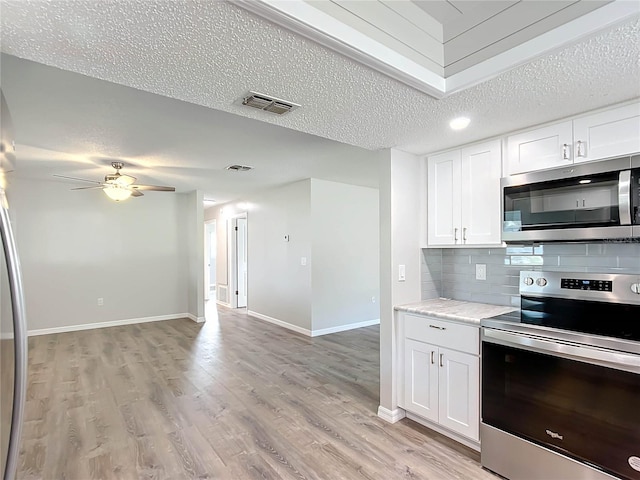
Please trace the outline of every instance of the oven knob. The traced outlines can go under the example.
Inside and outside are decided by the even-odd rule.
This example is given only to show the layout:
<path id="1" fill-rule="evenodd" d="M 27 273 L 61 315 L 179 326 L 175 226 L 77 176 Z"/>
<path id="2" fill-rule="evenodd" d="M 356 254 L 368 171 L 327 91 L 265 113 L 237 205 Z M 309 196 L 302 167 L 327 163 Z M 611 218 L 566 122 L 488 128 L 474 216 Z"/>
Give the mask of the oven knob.
<path id="1" fill-rule="evenodd" d="M 536 284 L 541 287 L 542 287 L 546 286 L 548 282 L 547 281 L 545 278 L 539 278 L 536 280 Z"/>
<path id="2" fill-rule="evenodd" d="M 633 283 L 635 284 L 631 284 L 631 291 L 636 294 L 640 294 L 640 283 Z"/>
<path id="3" fill-rule="evenodd" d="M 532 286 L 534 282 L 533 278 L 529 277 L 525 277 L 523 281 L 525 285 L 530 286 L 531 284 Z"/>

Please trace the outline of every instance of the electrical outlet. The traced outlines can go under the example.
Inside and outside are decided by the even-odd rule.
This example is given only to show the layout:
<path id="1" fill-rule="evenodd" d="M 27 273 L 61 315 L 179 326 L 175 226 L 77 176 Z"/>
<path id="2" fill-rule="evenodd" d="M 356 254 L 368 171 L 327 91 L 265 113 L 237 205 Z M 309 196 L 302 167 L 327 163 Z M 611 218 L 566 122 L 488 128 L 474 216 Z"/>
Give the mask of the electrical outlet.
<path id="1" fill-rule="evenodd" d="M 284 236 L 284 240 L 285 242 L 289 242 L 290 238 L 291 237 L 287 234 L 285 235 Z"/>
<path id="2" fill-rule="evenodd" d="M 476 280 L 486 280 L 486 264 L 476 264 Z"/>
<path id="3" fill-rule="evenodd" d="M 104 304 L 104 298 L 101 297 L 97 299 L 97 305 L 99 306 L 103 306 Z"/>
<path id="4" fill-rule="evenodd" d="M 371 297 L 371 302 L 374 303 L 376 303 L 376 297 L 374 296 Z"/>

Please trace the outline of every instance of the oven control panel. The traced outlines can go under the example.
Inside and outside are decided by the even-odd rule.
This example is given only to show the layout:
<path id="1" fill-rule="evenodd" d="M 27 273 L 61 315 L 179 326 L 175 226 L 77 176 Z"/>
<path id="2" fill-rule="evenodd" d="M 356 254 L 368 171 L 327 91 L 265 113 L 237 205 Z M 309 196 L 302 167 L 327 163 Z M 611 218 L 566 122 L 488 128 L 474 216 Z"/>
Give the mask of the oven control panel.
<path id="1" fill-rule="evenodd" d="M 608 292 L 612 292 L 613 281 L 607 280 L 578 279 L 575 278 L 561 278 L 561 289 L 584 290 L 591 290 Z"/>
<path id="2" fill-rule="evenodd" d="M 640 274 L 632 274 L 577 272 L 522 270 L 520 272 L 519 293 L 524 296 L 549 297 L 616 303 L 625 303 L 631 305 L 640 305 Z"/>

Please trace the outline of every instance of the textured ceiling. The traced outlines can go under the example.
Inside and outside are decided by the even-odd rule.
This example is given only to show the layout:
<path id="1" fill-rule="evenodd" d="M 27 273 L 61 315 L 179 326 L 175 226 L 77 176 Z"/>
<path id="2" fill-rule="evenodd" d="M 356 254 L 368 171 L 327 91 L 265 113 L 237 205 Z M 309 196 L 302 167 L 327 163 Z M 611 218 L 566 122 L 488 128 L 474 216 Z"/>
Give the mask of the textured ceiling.
<path id="1" fill-rule="evenodd" d="M 226 2 L 196 1 L 186 2 L 61 0 L 53 1 L 2 1 L 2 52 L 120 84 L 252 118 L 369 149 L 396 147 L 414 153 L 425 153 L 510 131 L 640 96 L 640 20 L 636 18 L 568 48 L 515 69 L 486 82 L 438 101 Z M 282 118 L 237 105 L 237 101 L 249 88 L 302 104 L 301 108 Z M 462 113 L 472 118 L 472 125 L 461 133 L 448 129 L 449 119 Z"/>

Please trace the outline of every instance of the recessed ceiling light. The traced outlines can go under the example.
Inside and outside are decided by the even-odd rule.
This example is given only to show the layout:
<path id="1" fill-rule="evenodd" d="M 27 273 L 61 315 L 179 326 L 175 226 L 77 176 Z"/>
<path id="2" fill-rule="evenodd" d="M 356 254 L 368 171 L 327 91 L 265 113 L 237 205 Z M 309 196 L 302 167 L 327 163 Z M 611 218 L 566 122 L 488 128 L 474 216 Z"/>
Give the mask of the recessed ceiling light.
<path id="1" fill-rule="evenodd" d="M 455 130 L 460 130 L 465 128 L 469 125 L 470 121 L 470 119 L 466 117 L 457 117 L 450 122 L 450 127 Z"/>
<path id="2" fill-rule="evenodd" d="M 581 179 L 583 180 L 579 180 L 579 184 L 587 184 L 591 183 L 592 180 L 590 179 Z"/>

